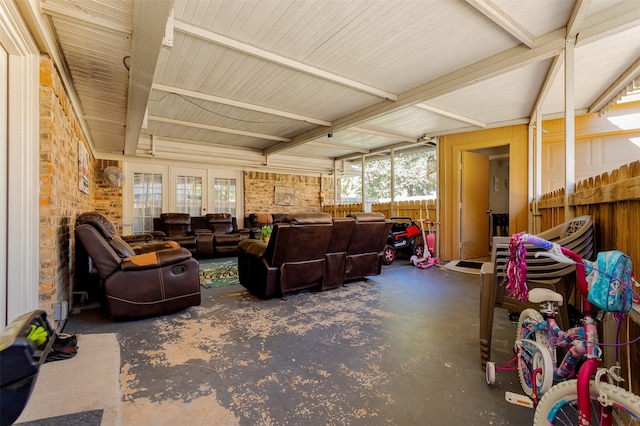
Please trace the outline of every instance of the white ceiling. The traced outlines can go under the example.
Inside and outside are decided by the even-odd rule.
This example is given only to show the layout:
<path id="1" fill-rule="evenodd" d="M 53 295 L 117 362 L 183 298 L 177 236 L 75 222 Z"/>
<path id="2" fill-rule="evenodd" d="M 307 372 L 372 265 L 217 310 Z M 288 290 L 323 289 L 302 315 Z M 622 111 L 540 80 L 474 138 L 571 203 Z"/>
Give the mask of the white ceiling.
<path id="1" fill-rule="evenodd" d="M 41 44 L 61 61 L 75 92 L 71 94 L 96 156 L 153 156 L 243 166 L 266 166 L 317 171 L 333 170 L 334 161 L 401 147 L 415 147 L 436 136 L 530 121 L 538 103 L 545 118 L 564 114 L 565 39 L 576 40 L 574 52 L 575 110 L 579 113 L 601 110 L 640 73 L 640 0 L 464 0 L 216 0 L 42 0 L 29 3 L 29 13 L 41 16 L 39 30 L 48 41 Z"/>

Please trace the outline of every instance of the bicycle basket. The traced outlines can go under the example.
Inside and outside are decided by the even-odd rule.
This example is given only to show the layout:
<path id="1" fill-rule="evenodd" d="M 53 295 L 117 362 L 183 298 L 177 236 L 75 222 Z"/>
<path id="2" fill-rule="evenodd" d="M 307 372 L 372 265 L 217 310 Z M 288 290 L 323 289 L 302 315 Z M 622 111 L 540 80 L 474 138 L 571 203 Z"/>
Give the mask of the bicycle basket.
<path id="1" fill-rule="evenodd" d="M 588 298 L 589 302 L 601 309 L 608 312 L 623 313 L 628 313 L 631 309 L 633 304 L 631 283 L 632 269 L 632 263 L 630 258 L 625 254 L 616 250 L 598 253 L 596 261 L 593 262 L 585 260 L 585 268 L 586 278 L 589 285 Z"/>

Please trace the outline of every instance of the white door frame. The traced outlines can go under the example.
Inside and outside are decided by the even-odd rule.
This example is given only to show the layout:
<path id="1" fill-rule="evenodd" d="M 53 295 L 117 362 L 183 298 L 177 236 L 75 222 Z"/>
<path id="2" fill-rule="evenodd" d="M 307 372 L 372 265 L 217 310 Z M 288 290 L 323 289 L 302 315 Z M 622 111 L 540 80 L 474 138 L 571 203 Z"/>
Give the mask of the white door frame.
<path id="1" fill-rule="evenodd" d="M 213 168 L 200 164 L 189 165 L 181 162 L 180 165 L 163 164 L 156 161 L 150 162 L 124 162 L 123 169 L 126 177 L 123 189 L 123 222 L 126 226 L 122 234 L 131 233 L 133 220 L 133 176 L 135 172 L 158 173 L 163 174 L 163 195 L 162 212 L 175 212 L 175 187 L 177 175 L 203 176 L 203 214 L 214 211 L 213 181 L 214 177 L 232 178 L 236 179 L 236 189 L 237 193 L 236 208 L 239 226 L 244 223 L 243 182 L 243 174 L 242 170 Z"/>
<path id="2" fill-rule="evenodd" d="M 0 326 L 3 327 L 17 317 L 39 307 L 39 99 L 39 70 L 40 60 L 39 51 L 13 1 L 0 0 L 0 47 L 8 52 L 6 90 L 2 90 L 6 97 L 3 101 L 8 109 L 6 116 L 6 131 L 0 141 L 7 155 L 0 157 L 0 171 L 7 179 L 1 181 L 0 200 L 0 225 L 5 238 L 1 239 L 4 245 L 0 251 L 0 287 L 3 292 L 0 304 Z"/>

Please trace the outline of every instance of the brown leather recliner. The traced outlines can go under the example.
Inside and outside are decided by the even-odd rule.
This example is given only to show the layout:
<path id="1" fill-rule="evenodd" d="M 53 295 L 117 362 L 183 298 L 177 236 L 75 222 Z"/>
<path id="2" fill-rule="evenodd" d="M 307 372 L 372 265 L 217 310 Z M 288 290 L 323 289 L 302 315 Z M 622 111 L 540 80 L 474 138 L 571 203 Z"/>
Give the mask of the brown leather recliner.
<path id="1" fill-rule="evenodd" d="M 213 246 L 215 254 L 222 254 L 235 253 L 238 249 L 238 245 L 243 239 L 248 238 L 249 229 L 238 229 L 236 219 L 228 213 L 210 213 L 205 216 L 206 227 L 213 232 Z"/>
<path id="2" fill-rule="evenodd" d="M 190 214 L 186 213 L 162 213 L 158 222 L 159 230 L 163 233 L 165 239 L 177 242 L 181 247 L 186 248 L 195 256 L 199 258 L 208 258 L 213 257 L 213 236 L 210 230 L 206 229 L 193 229 L 192 227 Z"/>
<path id="3" fill-rule="evenodd" d="M 104 308 L 111 317 L 118 319 L 126 319 L 156 316 L 180 310 L 200 304 L 201 297 L 198 273 L 199 268 L 198 263 L 187 249 L 178 247 L 137 254 L 132 247 L 119 237 L 110 221 L 104 216 L 96 212 L 89 212 L 78 215 L 75 232 L 76 238 L 90 257 L 101 282 Z"/>
<path id="4" fill-rule="evenodd" d="M 360 279 L 372 275 L 380 275 L 382 266 L 382 252 L 393 223 L 385 218 L 384 214 L 376 212 L 368 212 L 366 213 L 355 213 L 349 216 L 355 217 L 355 223 L 347 249 L 345 273 L 345 281 Z"/>
<path id="5" fill-rule="evenodd" d="M 287 293 L 300 290 L 315 288 L 320 289 L 325 269 L 325 257 L 332 231 L 333 223 L 330 215 L 325 213 L 290 214 L 284 222 L 275 224 L 268 244 L 256 240 L 248 239 L 240 243 L 238 260 L 239 282 L 255 296 L 265 299 L 282 296 Z"/>
<path id="6" fill-rule="evenodd" d="M 176 242 L 182 247 L 188 249 L 195 254 L 196 246 L 196 237 L 192 230 L 190 216 L 188 213 L 162 213 L 160 217 L 160 231 L 164 233 L 166 238 Z"/>
<path id="7" fill-rule="evenodd" d="M 335 218 L 333 221 L 333 228 L 331 237 L 325 257 L 325 271 L 321 288 L 323 290 L 332 289 L 341 286 L 344 282 L 346 263 L 347 250 L 355 224 L 355 220 L 352 216 L 345 218 Z"/>

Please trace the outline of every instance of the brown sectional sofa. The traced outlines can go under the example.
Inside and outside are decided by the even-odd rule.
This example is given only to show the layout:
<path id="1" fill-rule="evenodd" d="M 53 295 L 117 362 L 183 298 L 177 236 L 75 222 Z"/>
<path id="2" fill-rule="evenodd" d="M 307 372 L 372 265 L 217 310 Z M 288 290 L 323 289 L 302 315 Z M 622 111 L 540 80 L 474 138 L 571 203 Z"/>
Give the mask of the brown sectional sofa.
<path id="1" fill-rule="evenodd" d="M 158 239 L 176 241 L 180 246 L 189 249 L 195 258 L 204 259 L 237 252 L 238 244 L 244 239 L 249 237 L 249 230 L 237 227 L 236 218 L 227 213 L 214 213 L 199 217 L 191 216 L 187 213 L 164 213 L 158 218 L 154 218 L 154 237 Z"/>
<path id="2" fill-rule="evenodd" d="M 308 289 L 313 290 L 325 290 L 340 286 L 347 281 L 380 274 L 382 262 L 382 250 L 392 224 L 380 213 L 361 213 L 349 218 L 333 220 L 329 214 L 322 213 L 289 214 L 283 222 L 274 224 L 273 231 L 268 244 L 252 239 L 242 241 L 239 245 L 238 267 L 240 283 L 257 297 L 265 299 L 283 296 L 287 293 Z M 353 241 L 355 235 L 363 240 L 358 242 Z"/>
<path id="3" fill-rule="evenodd" d="M 269 226 L 273 229 L 274 224 L 282 222 L 288 215 L 285 213 L 250 213 L 245 219 L 245 226 L 250 232 L 249 238 L 257 238 L 263 226 Z"/>
<path id="4" fill-rule="evenodd" d="M 382 260 L 382 253 L 393 223 L 394 222 L 385 220 L 383 213 L 354 213 L 355 223 L 349 242 L 346 253 L 345 280 L 353 280 L 362 278 L 369 275 L 379 275 L 381 272 Z"/>
<path id="5" fill-rule="evenodd" d="M 244 239 L 249 238 L 249 230 L 244 228 L 238 230 L 236 218 L 227 213 L 210 213 L 205 216 L 205 221 L 206 229 L 213 233 L 213 247 L 214 255 L 222 255 L 237 252 L 239 243 Z"/>
<path id="6" fill-rule="evenodd" d="M 333 228 L 331 238 L 325 254 L 325 271 L 321 286 L 321 290 L 327 290 L 341 286 L 344 282 L 344 273 L 346 266 L 347 251 L 353 230 L 355 226 L 355 218 L 351 217 L 345 218 L 336 218 L 333 222 Z"/>

